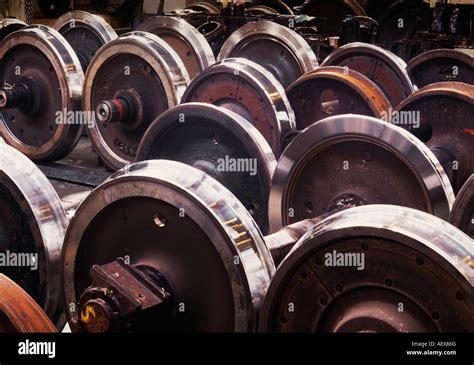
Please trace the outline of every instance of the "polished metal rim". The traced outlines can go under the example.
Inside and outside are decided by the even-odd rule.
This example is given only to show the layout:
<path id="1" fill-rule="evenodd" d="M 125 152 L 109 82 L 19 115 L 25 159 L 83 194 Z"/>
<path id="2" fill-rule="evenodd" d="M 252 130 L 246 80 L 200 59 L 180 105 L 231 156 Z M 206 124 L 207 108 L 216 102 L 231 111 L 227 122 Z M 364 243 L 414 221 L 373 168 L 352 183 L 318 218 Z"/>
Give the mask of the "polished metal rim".
<path id="1" fill-rule="evenodd" d="M 228 58 L 238 57 L 238 50 L 249 42 L 255 37 L 266 38 L 274 40 L 286 46 L 291 52 L 298 63 L 302 74 L 312 70 L 318 67 L 317 57 L 304 38 L 294 31 L 279 24 L 268 21 L 257 21 L 248 23 L 237 30 L 230 36 L 224 44 L 218 56 L 218 61 Z"/>
<path id="2" fill-rule="evenodd" d="M 156 119 L 148 129 L 143 138 L 137 155 L 140 160 L 147 158 L 146 153 L 151 146 L 154 140 L 149 136 L 156 136 L 161 131 L 165 131 L 169 128 L 174 126 L 179 119 L 180 115 L 184 115 L 192 123 L 193 118 L 211 118 L 222 123 L 222 125 L 232 133 L 237 136 L 238 140 L 242 141 L 249 150 L 251 155 L 257 156 L 262 173 L 264 174 L 269 186 L 277 163 L 274 155 L 269 145 L 255 127 L 246 120 L 237 114 L 229 110 L 205 103 L 186 103 L 175 107 L 169 110 Z"/>
<path id="3" fill-rule="evenodd" d="M 219 252 L 227 271 L 231 282 L 234 299 L 235 323 L 235 331 L 239 332 L 255 330 L 259 311 L 267 288 L 275 269 L 270 253 L 256 224 L 241 203 L 226 189 L 213 178 L 194 168 L 177 162 L 161 160 L 153 160 L 133 164 L 119 171 L 90 194 L 78 208 L 68 228 L 63 253 L 63 286 L 66 304 L 76 303 L 78 299 L 75 289 L 75 260 L 84 233 L 95 217 L 107 206 L 127 197 L 147 197 L 163 201 L 181 209 L 185 209 L 187 215 L 204 230 Z M 69 306 L 68 316 L 71 321 L 78 315 L 73 306 Z M 235 255 L 239 256 L 241 265 L 235 265 Z"/>
<path id="4" fill-rule="evenodd" d="M 467 234 L 471 234 L 472 239 L 472 234 L 469 229 L 474 226 L 474 173 L 465 183 L 461 189 L 458 193 L 454 204 L 451 213 L 449 222 Z"/>
<path id="5" fill-rule="evenodd" d="M 386 93 L 393 105 L 397 105 L 399 103 L 406 97 L 414 92 L 415 88 L 406 70 L 407 66 L 405 62 L 393 53 L 375 45 L 359 42 L 354 42 L 343 46 L 331 53 L 320 66 L 343 66 L 344 60 L 350 59 L 352 57 L 367 56 L 375 59 L 383 64 L 385 69 L 386 68 L 390 69 L 397 77 L 399 83 L 402 87 L 405 95 L 396 99 Z M 380 84 L 379 87 L 383 90 L 385 90 L 384 85 Z"/>
<path id="6" fill-rule="evenodd" d="M 29 45 L 37 49 L 45 55 L 50 61 L 59 80 L 62 96 L 61 104 L 62 108 L 61 112 L 67 113 L 81 111 L 81 103 L 82 89 L 84 81 L 84 76 L 79 60 L 71 47 L 59 32 L 53 29 L 45 26 L 30 26 L 15 32 L 4 39 L 0 47 L 0 59 L 3 58 L 8 51 L 15 47 L 23 45 Z M 13 135 L 9 131 L 2 114 L 0 116 L 0 133 L 8 143 L 25 154 L 30 158 L 34 160 L 40 160 L 53 154 L 56 149 L 60 146 L 68 146 L 68 152 L 72 150 L 77 143 L 82 133 L 82 126 L 74 125 L 63 123 L 59 125 L 54 135 L 48 142 L 41 146 L 37 147 L 24 144 Z"/>
<path id="7" fill-rule="evenodd" d="M 140 57 L 146 61 L 156 73 L 159 76 L 167 96 L 167 102 L 170 107 L 179 104 L 186 88 L 189 83 L 189 76 L 183 63 L 178 55 L 164 40 L 153 34 L 145 32 L 130 32 L 108 43 L 100 49 L 91 62 L 86 73 L 84 85 L 83 102 L 85 111 L 92 112 L 92 92 L 96 75 L 98 74 L 102 67 L 109 59 L 122 56 L 126 57 L 127 54 L 132 54 Z M 86 116 L 89 126 L 88 131 L 93 145 L 100 156 L 105 160 L 107 165 L 118 169 L 125 165 L 129 162 L 115 153 L 107 144 L 102 136 L 95 120 L 91 120 L 91 116 L 88 112 Z"/>
<path id="8" fill-rule="evenodd" d="M 263 67 L 252 61 L 241 58 L 230 58 L 219 62 L 208 69 L 195 78 L 187 88 L 182 100 L 183 103 L 192 101 L 193 95 L 202 83 L 220 74 L 224 74 L 233 75 L 237 78 L 247 81 L 251 86 L 256 88 L 260 96 L 264 96 L 265 103 L 270 106 L 273 112 L 271 116 L 273 120 L 271 124 L 272 134 L 271 140 L 267 140 L 275 155 L 279 156 L 282 147 L 283 139 L 287 134 L 296 128 L 295 115 L 283 87 L 277 79 L 268 71 Z"/>
<path id="9" fill-rule="evenodd" d="M 61 251 L 68 221 L 60 200 L 56 192 L 44 174 L 24 155 L 0 140 L 0 174 L 5 174 L 7 178 L 20 193 L 24 199 L 25 205 L 29 211 L 24 214 L 32 214 L 32 220 L 35 226 L 34 231 L 38 233 L 33 235 L 38 252 L 44 259 L 45 267 L 39 267 L 41 281 L 45 286 L 45 303 L 39 303 L 60 331 L 66 322 L 63 313 L 60 278 L 61 258 Z"/>
<path id="10" fill-rule="evenodd" d="M 212 50 L 206 38 L 194 27 L 186 21 L 175 17 L 163 16 L 157 16 L 149 18 L 138 27 L 136 31 L 143 31 L 152 33 L 158 36 L 169 34 L 171 33 L 173 36 L 178 38 L 186 43 L 188 47 L 194 54 L 200 66 L 200 71 L 203 71 L 215 63 L 215 58 Z M 198 74 L 192 74 L 188 68 L 188 72 L 191 79 L 195 77 Z"/>
<path id="11" fill-rule="evenodd" d="M 117 38 L 117 34 L 113 28 L 101 17 L 84 11 L 77 10 L 66 13 L 57 19 L 53 25 L 53 28 L 57 30 L 61 33 L 63 28 L 72 26 L 74 27 L 81 26 L 93 30 L 96 35 L 100 38 L 103 44 L 107 43 Z"/>
<path id="12" fill-rule="evenodd" d="M 454 193 L 448 178 L 441 165 L 431 151 L 420 141 L 408 132 L 399 127 L 371 117 L 355 115 L 342 115 L 324 119 L 310 126 L 294 139 L 286 149 L 280 158 L 273 179 L 269 202 L 269 216 L 271 231 L 275 232 L 287 225 L 286 218 L 286 205 L 288 190 L 305 157 L 321 145 L 333 140 L 340 140 L 369 139 L 384 146 L 402 158 L 406 165 L 409 166 L 426 192 L 428 204 L 431 208 L 431 213 L 444 219 L 449 218 L 449 213 L 454 202 Z"/>
<path id="13" fill-rule="evenodd" d="M 322 250 L 332 242 L 341 242 L 341 250 L 344 246 L 343 241 L 359 237 L 385 239 L 393 245 L 399 245 L 413 249 L 430 258 L 454 279 L 461 289 L 472 298 L 474 283 L 473 259 L 474 241 L 469 237 L 445 221 L 429 214 L 411 208 L 389 205 L 370 205 L 348 209 L 334 214 L 313 226 L 297 243 L 279 266 L 268 291 L 262 311 L 260 329 L 264 331 L 271 330 L 273 321 L 278 320 L 273 316 L 282 299 L 281 295 L 291 277 L 312 253 Z"/>

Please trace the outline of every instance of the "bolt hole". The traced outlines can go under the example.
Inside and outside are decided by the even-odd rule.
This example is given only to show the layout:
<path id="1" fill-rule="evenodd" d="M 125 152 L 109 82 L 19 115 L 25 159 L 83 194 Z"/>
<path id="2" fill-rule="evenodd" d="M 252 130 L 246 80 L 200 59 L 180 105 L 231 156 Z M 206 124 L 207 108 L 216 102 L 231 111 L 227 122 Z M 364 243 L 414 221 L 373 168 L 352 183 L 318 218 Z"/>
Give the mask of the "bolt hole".
<path id="1" fill-rule="evenodd" d="M 314 207 L 312 203 L 310 202 L 306 202 L 305 204 L 305 208 L 308 213 L 312 213 L 314 209 Z"/>
<path id="2" fill-rule="evenodd" d="M 464 294 L 461 292 L 457 292 L 456 295 L 456 299 L 460 301 L 464 300 Z"/>
<path id="3" fill-rule="evenodd" d="M 425 143 L 429 141 L 432 138 L 433 134 L 433 130 L 431 125 L 420 125 L 420 127 L 416 129 L 415 128 L 411 128 L 412 133 L 423 142 Z"/>
<path id="4" fill-rule="evenodd" d="M 247 209 L 251 215 L 255 215 L 256 213 L 256 206 L 253 204 L 248 204 L 246 208 L 247 208 Z"/>
<path id="5" fill-rule="evenodd" d="M 387 286 L 392 286 L 393 284 L 392 280 L 390 279 L 386 279 L 385 282 Z"/>
<path id="6" fill-rule="evenodd" d="M 362 243 L 362 249 L 365 251 L 369 250 L 368 249 L 368 244 L 364 243 L 363 245 Z"/>
<path id="7" fill-rule="evenodd" d="M 421 265 L 420 266 L 424 264 L 424 260 L 421 258 L 417 258 L 416 261 L 417 265 Z"/>
<path id="8" fill-rule="evenodd" d="M 320 299 L 320 304 L 324 306 L 328 305 L 327 304 L 327 300 L 325 298 L 321 298 L 323 299 Z"/>
<path id="9" fill-rule="evenodd" d="M 432 318 L 436 320 L 439 320 L 440 318 L 440 314 L 437 312 L 433 312 L 432 314 Z"/>
<path id="10" fill-rule="evenodd" d="M 339 292 L 342 292 L 343 289 L 341 285 L 337 284 L 339 285 L 336 285 L 335 289 Z"/>
<path id="11" fill-rule="evenodd" d="M 166 226 L 166 219 L 162 214 L 158 214 L 158 213 L 154 215 L 154 222 L 158 227 L 162 228 Z"/>

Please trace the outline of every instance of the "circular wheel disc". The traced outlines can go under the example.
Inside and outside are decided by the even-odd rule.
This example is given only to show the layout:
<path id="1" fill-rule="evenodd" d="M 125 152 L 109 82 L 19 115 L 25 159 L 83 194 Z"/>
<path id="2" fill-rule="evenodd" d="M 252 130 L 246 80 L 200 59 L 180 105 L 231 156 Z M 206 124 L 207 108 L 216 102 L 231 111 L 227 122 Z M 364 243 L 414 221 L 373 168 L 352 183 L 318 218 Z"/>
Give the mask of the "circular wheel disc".
<path id="1" fill-rule="evenodd" d="M 147 32 L 133 32 L 122 36 L 108 43 L 100 49 L 92 61 L 86 74 L 84 93 L 84 105 L 90 126 L 88 130 L 94 147 L 109 168 L 117 170 L 129 162 L 135 161 L 137 150 L 142 137 L 148 127 L 158 115 L 179 103 L 186 87 L 189 82 L 189 78 L 185 67 L 177 53 L 165 42 L 157 36 Z M 101 123 L 97 111 L 99 104 L 105 101 L 124 96 L 131 96 L 136 100 L 135 113 L 131 121 L 124 122 Z"/>
<path id="2" fill-rule="evenodd" d="M 265 234 L 268 230 L 268 200 L 272 176 L 276 165 L 276 161 L 270 147 L 256 129 L 242 117 L 228 110 L 203 103 L 188 103 L 176 107 L 163 114 L 153 123 L 147 131 L 140 146 L 137 157 L 139 161 L 158 159 L 178 161 L 202 170 L 217 180 L 233 193 L 248 210 Z"/>
<path id="3" fill-rule="evenodd" d="M 336 36 L 340 34 L 342 22 L 344 19 L 350 16 L 367 16 L 363 8 L 354 0 L 345 0 L 341 1 L 327 0 L 311 0 L 304 3 L 299 13 L 324 18 L 326 19 L 322 26 L 322 32 L 331 36 Z"/>
<path id="4" fill-rule="evenodd" d="M 449 49 L 439 49 L 423 53 L 410 61 L 407 66 L 407 70 L 414 81 L 419 88 L 438 82 L 449 81 L 456 81 L 470 84 L 474 84 L 474 57 L 460 51 Z"/>
<path id="5" fill-rule="evenodd" d="M 194 27 L 185 20 L 167 16 L 155 16 L 148 19 L 137 28 L 138 31 L 143 31 L 152 33 L 163 39 L 178 53 L 185 65 L 191 80 L 200 73 L 216 62 L 211 48 L 205 37 Z"/>
<path id="6" fill-rule="evenodd" d="M 164 275 L 172 288 L 174 297 L 173 306 L 186 308 L 184 312 L 177 310 L 172 321 L 172 328 L 165 328 L 151 313 L 145 322 L 145 328 L 134 328 L 138 331 L 218 332 L 255 331 L 258 311 L 274 270 L 274 265 L 269 252 L 255 223 L 242 204 L 228 191 L 215 180 L 204 173 L 187 165 L 171 161 L 156 160 L 131 165 L 129 169 L 121 170 L 88 196 L 78 209 L 68 228 L 63 253 L 63 279 L 66 304 L 78 303 L 81 292 L 90 284 L 89 271 L 94 264 L 101 265 L 125 256 L 129 257 L 132 265 L 144 265 L 155 268 Z M 79 313 L 72 311 L 68 312 L 73 331 L 80 330 L 73 325 Z M 77 306 L 68 305 L 70 310 Z"/>
<path id="7" fill-rule="evenodd" d="M 473 293 L 474 277 L 472 266 L 473 241 L 459 230 L 437 217 L 409 208 L 384 205 L 375 205 L 350 209 L 337 213 L 318 224 L 299 241 L 279 267 L 266 295 L 260 322 L 260 330 L 266 332 L 474 332 L 474 300 Z"/>
<path id="8" fill-rule="evenodd" d="M 65 324 L 62 305 L 59 274 L 61 249 L 68 221 L 57 194 L 43 173 L 25 156 L 11 147 L 0 141 L 0 252 L 7 255 L 12 254 L 19 258 L 21 254 L 24 258 L 20 267 L 15 265 L 4 267 L 1 271 L 28 292 L 31 297 L 39 304 L 60 330 Z"/>
<path id="9" fill-rule="evenodd" d="M 8 18 L 0 20 L 0 41 L 2 41 L 5 37 L 14 32 L 23 28 L 27 27 L 27 24 L 17 19 L 11 18 Z"/>
<path id="10" fill-rule="evenodd" d="M 401 128 L 374 118 L 356 115 L 344 115 L 324 119 L 312 125 L 295 138 L 281 156 L 273 178 L 269 204 L 271 232 L 275 232 L 286 225 L 334 211 L 347 206 L 374 204 L 390 204 L 410 207 L 434 214 L 444 219 L 448 218 L 450 209 L 454 201 L 454 195 L 447 176 L 439 163 L 426 146 Z"/>
<path id="11" fill-rule="evenodd" d="M 39 160 L 50 161 L 58 160 L 68 155 L 74 148 L 81 135 L 83 126 L 77 115 L 82 110 L 81 97 L 84 78 L 79 60 L 66 40 L 54 29 L 43 26 L 31 26 L 15 32 L 3 40 L 0 46 L 0 57 L 2 61 L 0 68 L 0 85 L 8 86 L 27 85 L 32 95 L 32 100 L 28 107 L 2 109 L 0 117 L 0 133 L 8 143 L 35 161 Z"/>
<path id="12" fill-rule="evenodd" d="M 442 82 L 426 86 L 410 96 L 398 106 L 395 111 L 401 113 L 405 112 L 418 113 L 417 118 L 419 123 L 413 124 L 400 124 L 400 126 L 408 130 L 421 140 L 426 143 L 429 148 L 443 150 L 453 157 L 457 167 L 453 183 L 454 192 L 458 192 L 463 185 L 474 171 L 474 156 L 473 152 L 474 136 L 474 122 L 472 118 L 474 111 L 474 85 L 454 82 Z"/>
<path id="13" fill-rule="evenodd" d="M 280 156 L 284 137 L 295 128 L 295 119 L 294 114 L 283 88 L 270 72 L 254 62 L 243 59 L 226 59 L 211 67 L 199 75 L 188 87 L 182 99 L 182 103 L 193 102 L 205 102 L 220 106 L 237 113 L 253 124 L 264 137 L 272 149 L 275 156 Z"/>
<path id="14" fill-rule="evenodd" d="M 20 287 L 14 282 L 4 275 L 0 273 L 0 333 L 55 333 L 56 329 L 49 319 L 34 300 Z"/>
<path id="15" fill-rule="evenodd" d="M 291 29 L 269 21 L 260 21 L 248 23 L 240 28 L 231 35 L 223 45 L 218 57 L 218 61 L 228 58 L 245 58 L 255 62 L 270 71 L 280 82 L 285 88 L 298 78 L 305 73 L 314 69 L 318 66 L 317 58 L 305 39 Z"/>
<path id="16" fill-rule="evenodd" d="M 350 113 L 371 116 L 381 119 L 391 108 L 391 104 L 385 95 L 375 83 L 360 73 L 345 67 L 330 66 L 317 69 L 304 75 L 287 88 L 287 95 L 296 117 L 297 129 L 303 129 L 322 119 L 330 116 Z"/>
<path id="17" fill-rule="evenodd" d="M 471 175 L 457 195 L 450 217 L 450 223 L 457 227 L 472 238 L 474 238 L 474 175 Z"/>
<path id="18" fill-rule="evenodd" d="M 397 105 L 416 90 L 415 89 L 406 71 L 406 64 L 397 56 L 379 47 L 364 43 L 356 42 L 345 45 L 339 48 L 328 56 L 321 66 L 346 66 L 364 75 L 374 82 L 385 94 L 392 105 Z"/>
<path id="19" fill-rule="evenodd" d="M 105 44 L 117 38 L 117 34 L 109 24 L 101 17 L 82 11 L 73 11 L 65 14 L 56 20 L 53 27 L 60 32 L 73 48 L 79 58 L 83 71 L 86 72 L 88 66 L 95 53 Z"/>

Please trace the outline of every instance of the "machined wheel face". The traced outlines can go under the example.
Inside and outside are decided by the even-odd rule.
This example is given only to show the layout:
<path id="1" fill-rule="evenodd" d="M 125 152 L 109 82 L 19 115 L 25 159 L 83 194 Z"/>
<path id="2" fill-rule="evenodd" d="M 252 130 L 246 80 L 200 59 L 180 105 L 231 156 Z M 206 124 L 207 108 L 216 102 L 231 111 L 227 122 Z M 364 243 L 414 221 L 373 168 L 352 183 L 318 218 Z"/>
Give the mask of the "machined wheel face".
<path id="1" fill-rule="evenodd" d="M 333 1 L 331 0 L 311 0 L 304 3 L 300 11 L 300 14 L 304 14 L 312 16 L 316 16 L 327 19 L 322 26 L 322 31 L 326 34 L 332 36 L 336 36 L 340 34 L 340 30 L 343 20 L 349 16 L 365 16 L 367 15 L 362 7 L 354 0 Z"/>
<path id="2" fill-rule="evenodd" d="M 138 31 L 150 32 L 160 37 L 166 42 L 178 53 L 185 65 L 191 80 L 195 77 L 202 71 L 214 64 L 215 60 L 212 49 L 206 39 L 198 30 L 183 19 L 166 16 L 156 16 L 148 19 L 137 28 Z"/>
<path id="3" fill-rule="evenodd" d="M 4 275 L 0 273 L 0 333 L 55 333 L 56 329 L 47 316 L 33 299 L 21 287 Z"/>
<path id="4" fill-rule="evenodd" d="M 407 66 L 407 70 L 415 83 L 420 88 L 438 82 L 448 82 L 452 81 L 461 82 L 469 84 L 474 84 L 474 58 L 468 54 L 457 50 L 447 49 L 439 49 L 423 53 L 410 61 Z"/>
<path id="5" fill-rule="evenodd" d="M 356 42 L 342 46 L 328 56 L 322 64 L 322 66 L 335 66 L 348 67 L 364 75 L 375 83 L 384 93 L 392 105 L 397 105 L 416 90 L 415 89 L 406 71 L 406 63 L 396 56 L 380 47 L 364 43 Z"/>
<path id="6" fill-rule="evenodd" d="M 447 166 L 455 171 L 452 180 L 454 191 L 458 192 L 462 186 L 474 171 L 474 155 L 472 151 L 474 140 L 474 123 L 472 117 L 474 110 L 474 85 L 454 82 L 442 82 L 429 85 L 419 90 L 396 107 L 394 117 L 399 119 L 398 124 L 412 133 L 422 141 L 430 148 L 443 151 L 451 157 L 452 163 Z M 415 123 L 403 123 L 410 120 Z M 397 125 L 397 120 L 393 123 Z"/>
<path id="7" fill-rule="evenodd" d="M 271 181 L 276 163 L 275 158 L 269 146 L 260 134 L 249 122 L 233 112 L 207 104 L 199 103 L 190 103 L 178 106 L 159 117 L 150 127 L 144 137 L 138 153 L 138 161 L 161 159 L 178 161 L 194 167 L 208 174 L 217 180 L 233 193 L 247 209 L 265 234 L 268 230 L 268 200 Z"/>
<path id="8" fill-rule="evenodd" d="M 468 235 L 472 238 L 474 238 L 474 175 L 471 175 L 457 195 L 450 217 L 450 223 L 452 224 Z"/>
<path id="9" fill-rule="evenodd" d="M 176 162 L 159 160 L 134 164 L 118 172 L 96 190 L 80 205 L 68 229 L 63 256 L 63 283 L 69 318 L 74 331 L 80 330 L 74 324 L 78 314 L 74 309 L 81 293 L 90 283 L 89 271 L 94 264 L 101 265 L 121 257 L 128 257 L 132 265 L 145 265 L 161 272 L 172 287 L 174 315 L 166 320 L 167 326 L 151 314 L 139 325 L 132 323 L 131 331 L 186 331 L 211 332 L 254 331 L 264 294 L 275 268 L 270 254 L 256 225 L 241 203 L 215 180 L 198 170 Z"/>
<path id="10" fill-rule="evenodd" d="M 391 104 L 380 88 L 368 78 L 358 72 L 346 67 L 330 66 L 320 68 L 304 75 L 287 88 L 287 95 L 295 114 L 297 129 L 303 129 L 322 119 L 332 116 L 350 113 L 381 118 L 388 114 L 391 109 Z"/>
<path id="11" fill-rule="evenodd" d="M 280 158 L 273 178 L 269 204 L 271 232 L 274 232 L 289 224 L 352 206 L 375 204 L 389 204 L 406 206 L 428 212 L 447 220 L 451 206 L 454 201 L 454 195 L 447 176 L 438 161 L 425 145 L 402 129 L 374 118 L 354 115 L 343 115 L 325 119 L 314 124 L 305 130 L 292 141 Z"/>
<path id="12" fill-rule="evenodd" d="M 27 24 L 17 19 L 11 18 L 8 18 L 0 20 L 0 41 L 1 41 L 7 36 L 13 32 L 14 32 L 23 28 L 27 27 Z"/>
<path id="13" fill-rule="evenodd" d="M 88 65 L 100 47 L 109 42 L 117 38 L 117 34 L 109 24 L 101 17 L 82 11 L 73 11 L 65 14 L 58 18 L 53 27 L 61 33 L 75 51 L 80 61 L 83 71 L 86 72 Z"/>
<path id="14" fill-rule="evenodd" d="M 37 167 L 24 155 L 0 141 L 0 252 L 5 255 L 2 259 L 2 272 L 19 285 L 39 304 L 59 329 L 65 324 L 60 290 L 60 279 L 59 274 L 61 249 L 68 221 L 57 194 L 47 179 Z"/>
<path id="15" fill-rule="evenodd" d="M 299 34 L 288 28 L 272 22 L 266 21 L 250 22 L 243 26 L 233 33 L 224 44 L 218 57 L 218 61 L 228 58 L 245 58 L 255 62 L 264 67 L 273 74 L 285 88 L 289 85 L 303 74 L 316 68 L 318 64 L 316 56 L 305 40 Z M 261 52 L 264 48 L 265 52 Z"/>
<path id="16" fill-rule="evenodd" d="M 382 205 L 374 205 L 349 209 L 335 214 L 318 224 L 300 240 L 278 268 L 265 298 L 260 324 L 261 331 L 273 332 L 472 332 L 474 328 L 474 312 L 472 256 L 474 244 L 470 238 L 446 222 L 436 217 L 410 208 Z"/>
<path id="17" fill-rule="evenodd" d="M 271 73 L 252 61 L 240 59 L 226 59 L 214 65 L 199 75 L 188 87 L 182 99 L 182 103 L 193 102 L 207 102 L 228 109 L 240 115 L 254 125 L 263 136 L 271 147 L 275 156 L 279 156 L 282 150 L 283 140 L 287 134 L 293 130 L 296 126 L 294 114 L 283 88 Z"/>
<path id="18" fill-rule="evenodd" d="M 93 145 L 107 166 L 114 170 L 136 160 L 136 153 L 141 139 L 147 128 L 155 118 L 168 109 L 178 104 L 189 80 L 185 67 L 177 53 L 165 42 L 157 36 L 144 32 L 132 32 L 120 37 L 101 48 L 90 64 L 86 77 L 83 98 L 89 124 L 89 132 Z"/>
<path id="19" fill-rule="evenodd" d="M 3 40 L 0 46 L 0 55 L 2 62 L 0 69 L 0 84 L 3 88 L 15 93 L 19 90 L 27 90 L 28 97 L 23 97 L 19 105 L 10 105 L 2 108 L 0 118 L 0 133 L 8 143 L 26 155 L 33 160 L 57 160 L 63 158 L 73 150 L 81 134 L 83 126 L 79 117 L 81 109 L 81 96 L 84 77 L 79 61 L 73 50 L 62 36 L 53 29 L 43 26 L 32 26 L 15 32 Z M 6 96 L 2 96 L 2 104 L 7 102 Z M 8 104 L 14 99 L 8 97 Z"/>

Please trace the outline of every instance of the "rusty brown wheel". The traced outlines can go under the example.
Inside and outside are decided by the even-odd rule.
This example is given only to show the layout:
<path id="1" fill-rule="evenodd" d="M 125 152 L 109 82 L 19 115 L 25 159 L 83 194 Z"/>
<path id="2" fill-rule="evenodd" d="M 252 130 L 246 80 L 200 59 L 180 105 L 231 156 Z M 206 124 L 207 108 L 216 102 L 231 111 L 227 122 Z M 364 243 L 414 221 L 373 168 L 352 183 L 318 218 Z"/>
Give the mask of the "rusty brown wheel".
<path id="1" fill-rule="evenodd" d="M 312 16 L 315 16 L 326 19 L 322 26 L 322 33 L 332 36 L 336 36 L 340 35 L 342 21 L 349 16 L 367 16 L 363 8 L 354 0 L 307 0 L 302 6 L 300 13 Z"/>
<path id="2" fill-rule="evenodd" d="M 7 36 L 12 33 L 16 31 L 24 28 L 27 27 L 27 24 L 17 19 L 11 18 L 7 18 L 5 19 L 1 19 L 0 22 L 0 41 L 1 41 Z"/>
<path id="3" fill-rule="evenodd" d="M 343 46 L 331 53 L 324 61 L 321 66 L 335 66 L 348 67 L 364 75 L 375 83 L 384 93 L 392 105 L 397 105 L 416 90 L 411 80 L 406 71 L 406 64 L 397 56 L 379 47 L 369 44 L 359 42 L 355 42 Z"/>
<path id="4" fill-rule="evenodd" d="M 474 173 L 466 182 L 461 189 L 457 195 L 455 202 L 452 209 L 449 221 L 452 224 L 474 239 Z"/>
<path id="5" fill-rule="evenodd" d="M 68 228 L 63 253 L 63 280 L 69 320 L 73 331 L 184 332 L 243 332 L 256 331 L 259 309 L 275 268 L 271 257 L 257 226 L 243 205 L 226 189 L 210 176 L 192 167 L 173 161 L 155 160 L 134 164 L 118 172 L 88 196 L 79 207 Z M 127 294 L 119 297 L 118 292 Z"/>
<path id="6" fill-rule="evenodd" d="M 312 125 L 299 134 L 288 146 L 280 158 L 273 178 L 269 201 L 270 223 L 271 231 L 275 232 L 288 224 L 315 217 L 343 208 L 354 206 L 374 204 L 390 204 L 410 207 L 436 215 L 447 220 L 454 201 L 454 194 L 446 174 L 436 158 L 423 143 L 401 128 L 371 117 L 350 114 L 327 118 Z"/>
<path id="7" fill-rule="evenodd" d="M 163 112 L 180 103 L 181 97 L 189 81 L 188 73 L 180 57 L 164 40 L 153 34 L 145 32 L 132 32 L 124 35 L 108 43 L 100 49 L 91 62 L 86 74 L 83 97 L 87 120 L 89 126 L 88 130 L 95 149 L 109 168 L 118 169 L 128 163 L 135 161 L 137 149 L 144 133 L 153 120 Z"/>
<path id="8" fill-rule="evenodd" d="M 474 84 L 474 58 L 468 54 L 461 51 L 449 49 L 438 49 L 423 53 L 410 61 L 407 66 L 407 70 L 415 83 L 420 88 L 438 82 L 451 81 L 464 82 L 462 83 Z"/>
<path id="9" fill-rule="evenodd" d="M 117 38 L 117 35 L 113 28 L 101 17 L 87 12 L 77 11 L 68 12 L 57 19 L 53 26 L 58 32 L 62 34 L 74 50 L 80 61 L 83 71 L 86 72 L 88 65 L 98 50 L 105 44 Z"/>
<path id="10" fill-rule="evenodd" d="M 434 216 L 410 208 L 382 205 L 353 208 L 333 215 L 315 226 L 302 237 L 278 268 L 266 295 L 260 321 L 260 330 L 265 332 L 474 332 L 474 279 L 473 262 L 474 242 L 466 235 L 446 222 Z"/>
<path id="11" fill-rule="evenodd" d="M 65 321 L 60 283 L 60 262 L 61 250 L 68 220 L 57 194 L 43 173 L 26 157 L 15 149 L 0 141 L 0 251 L 2 255 L 2 267 L 0 271 L 21 286 L 38 304 L 60 331 L 64 327 Z"/>
<path id="12" fill-rule="evenodd" d="M 269 146 L 258 131 L 247 120 L 231 111 L 210 104 L 198 103 L 189 103 L 180 105 L 165 113 L 154 121 L 144 136 L 137 155 L 137 160 L 142 161 L 154 159 L 163 159 L 181 162 L 199 169 L 213 177 L 234 194 L 247 209 L 265 234 L 268 230 L 268 203 L 271 181 L 276 164 L 276 160 Z"/>
<path id="13" fill-rule="evenodd" d="M 248 60 L 240 59 L 226 59 L 205 70 L 189 85 L 182 99 L 182 103 L 193 102 L 207 102 L 225 108 L 238 114 L 254 125 L 267 141 L 277 158 L 281 153 L 284 139 L 296 126 L 294 113 L 286 96 L 284 89 L 271 73 L 258 64 Z"/>
<path id="14" fill-rule="evenodd" d="M 298 78 L 305 73 L 314 69 L 318 66 L 317 58 L 305 39 L 293 30 L 273 22 L 264 21 L 251 22 L 241 27 L 231 35 L 223 45 L 218 57 L 219 61 L 228 58 L 245 58 L 263 66 L 274 75 L 285 88 Z M 264 48 L 265 52 L 261 52 Z"/>
<path id="15" fill-rule="evenodd" d="M 396 107 L 392 119 L 392 123 L 407 129 L 422 141 L 435 153 L 450 177 L 455 192 L 458 192 L 474 171 L 474 155 L 472 151 L 474 140 L 474 123 L 472 117 L 474 110 L 474 85 L 455 82 L 442 82 L 429 85 L 417 91 Z"/>
<path id="16" fill-rule="evenodd" d="M 190 79 L 194 78 L 202 71 L 214 64 L 215 60 L 212 49 L 206 39 L 198 30 L 183 19 L 167 16 L 156 16 L 149 18 L 138 27 L 137 30 L 152 33 L 158 36 L 168 43 L 177 53 L 181 58 L 187 69 Z"/>
<path id="17" fill-rule="evenodd" d="M 84 78 L 79 60 L 70 45 L 56 30 L 43 26 L 31 26 L 12 33 L 0 43 L 0 57 L 2 61 L 0 68 L 0 135 L 10 144 L 33 160 L 49 161 L 58 160 L 66 156 L 73 150 L 81 135 L 83 126 L 82 113 L 81 97 Z"/>
<path id="18" fill-rule="evenodd" d="M 57 332 L 56 328 L 38 305 L 21 287 L 4 275 L 0 273 L 0 333 L 52 333 Z"/>
<path id="19" fill-rule="evenodd" d="M 303 129 L 322 119 L 330 116 L 350 113 L 371 116 L 378 118 L 384 118 L 392 108 L 390 102 L 378 86 L 372 81 L 360 73 L 347 67 L 329 66 L 320 68 L 305 74 L 287 88 L 287 95 L 295 114 L 297 129 Z"/>

